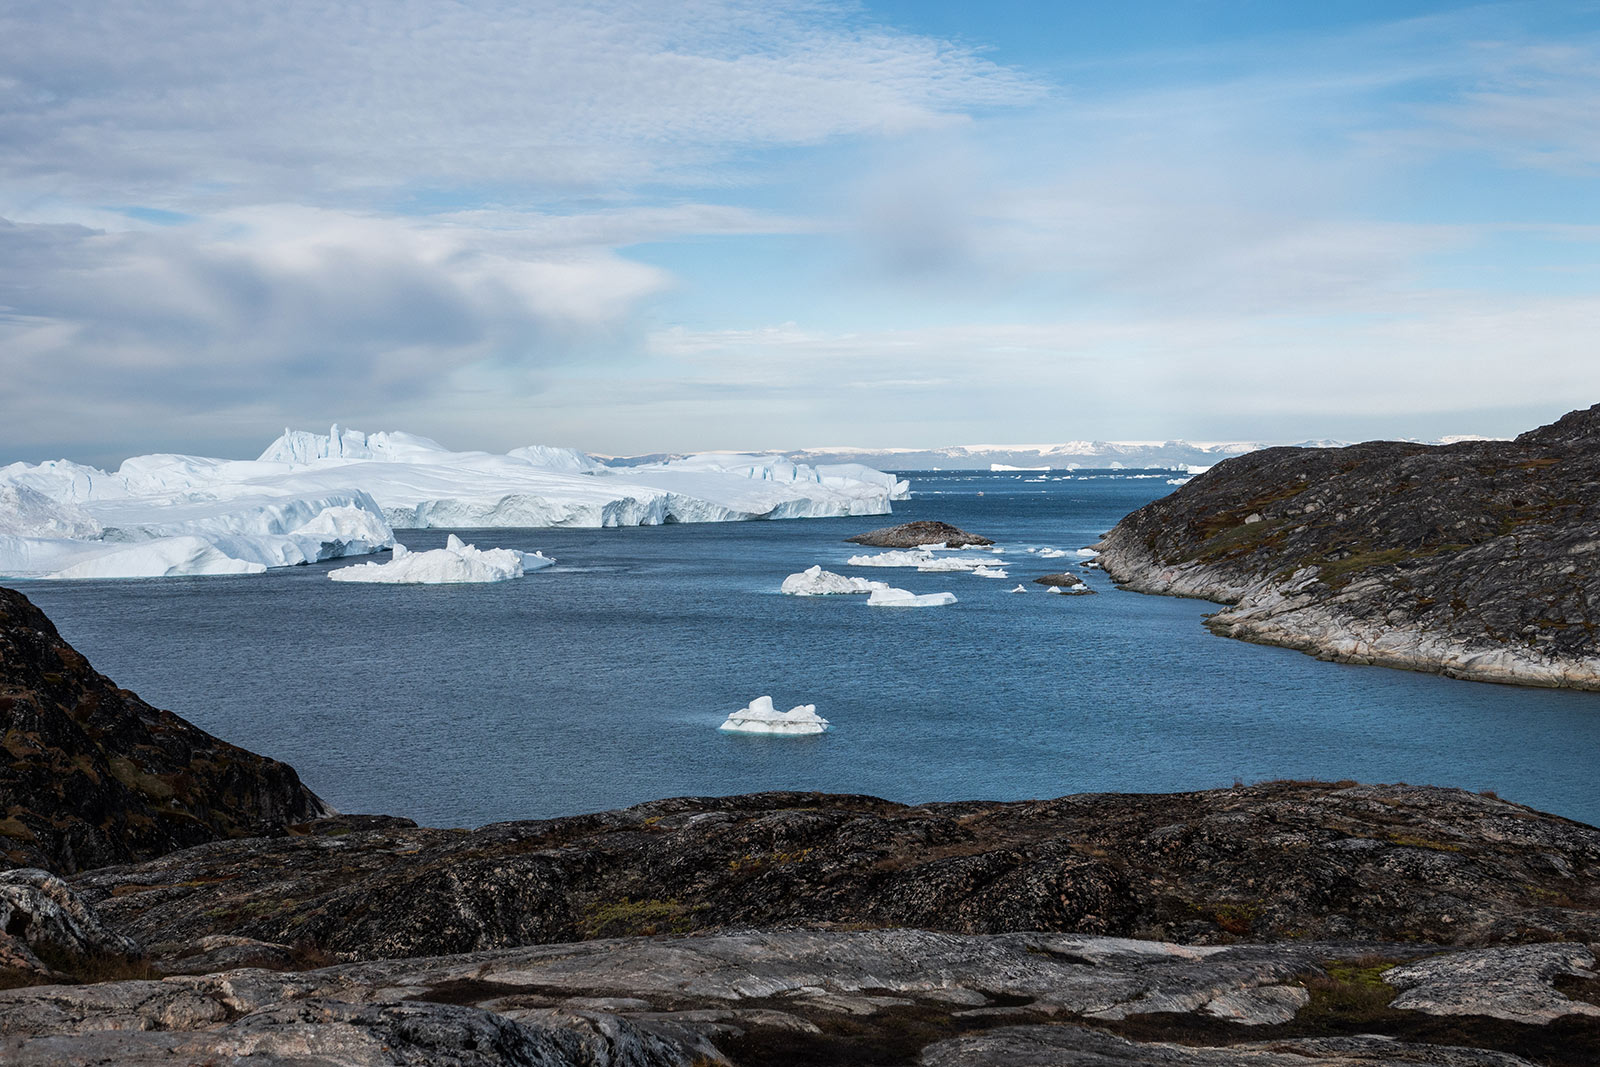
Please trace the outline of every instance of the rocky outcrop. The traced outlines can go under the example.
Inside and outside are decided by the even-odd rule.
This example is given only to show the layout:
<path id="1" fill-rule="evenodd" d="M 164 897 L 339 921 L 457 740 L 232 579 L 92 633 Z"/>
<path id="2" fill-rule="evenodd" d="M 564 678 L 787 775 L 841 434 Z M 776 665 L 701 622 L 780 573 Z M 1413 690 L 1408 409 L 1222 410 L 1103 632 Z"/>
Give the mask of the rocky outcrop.
<path id="1" fill-rule="evenodd" d="M 331 810 L 302 785 L 292 768 L 222 741 L 169 712 L 154 708 L 93 670 L 88 661 L 61 638 L 50 621 L 20 593 L 0 587 L 0 840 L 0 866 L 39 866 L 60 873 L 143 858 L 216 839 L 281 832 L 286 825 L 331 814 Z"/>
<path id="2" fill-rule="evenodd" d="M 1062 594 L 1079 595 L 1093 594 L 1095 592 L 1078 576 L 1069 572 L 1063 572 L 1039 577 L 1034 579 L 1035 583 L 1059 590 Z"/>
<path id="3" fill-rule="evenodd" d="M 950 524 L 939 521 L 922 520 L 875 530 L 845 539 L 850 542 L 873 547 L 894 548 L 913 548 L 925 545 L 941 544 L 945 547 L 953 549 L 971 546 L 989 546 L 995 543 L 992 539 L 968 533 Z"/>
<path id="4" fill-rule="evenodd" d="M 54 980 L 67 977 L 39 957 L 41 952 L 56 961 L 77 960 L 100 956 L 129 957 L 140 955 L 140 948 L 133 940 L 107 929 L 94 909 L 88 906 L 62 879 L 38 869 L 26 868 L 0 872 L 0 970 Z"/>
<path id="5" fill-rule="evenodd" d="M 1600 830 L 1484 795 L 1438 788 L 1283 783 L 1175 795 L 1083 795 L 1042 802 L 902 805 L 867 797 L 790 793 L 658 801 L 621 811 L 460 831 L 389 825 L 330 834 L 216 843 L 142 863 L 87 872 L 72 881 L 112 925 L 163 958 L 208 936 L 224 935 L 360 958 L 419 956 L 597 937 L 777 926 L 909 927 L 966 933 L 1051 930 L 1215 944 L 1244 939 L 1361 939 L 1483 945 L 1540 940 L 1600 941 Z"/>
<path id="6" fill-rule="evenodd" d="M 1599 404 L 1507 442 L 1469 442 L 1443 446 L 1376 442 L 1342 448 L 1273 448 L 1231 459 L 1123 519 L 1100 544 L 1099 562 L 1115 580 L 1136 591 L 1206 598 L 1230 605 L 1207 622 L 1219 634 L 1303 650 L 1331 660 L 1438 672 L 1476 680 L 1600 689 L 1600 409 Z"/>
<path id="7" fill-rule="evenodd" d="M 227 1062 L 282 1064 L 608 1065 L 636 1067 L 742 1064 L 781 1067 L 804 1064 L 1129 1065 L 1308 1067 L 1431 1065 L 1449 1067 L 1591 1064 L 1600 1053 L 1600 1027 L 1578 1012 L 1557 1013 L 1538 1025 L 1459 1015 L 1442 1028 L 1436 1016 L 1400 1007 L 1382 977 L 1425 955 L 1471 973 L 1486 950 L 1444 953 L 1413 945 L 1335 943 L 1214 947 L 1043 933 L 966 936 L 899 931 L 746 932 L 704 937 L 607 940 L 402 961 L 379 961 L 294 973 L 243 970 L 203 976 L 0 992 L 0 1051 L 7 1064 Z M 1558 1002 L 1550 977 L 1534 968 L 1510 993 L 1524 999 Z M 1594 962 L 1583 945 L 1552 948 Z"/>

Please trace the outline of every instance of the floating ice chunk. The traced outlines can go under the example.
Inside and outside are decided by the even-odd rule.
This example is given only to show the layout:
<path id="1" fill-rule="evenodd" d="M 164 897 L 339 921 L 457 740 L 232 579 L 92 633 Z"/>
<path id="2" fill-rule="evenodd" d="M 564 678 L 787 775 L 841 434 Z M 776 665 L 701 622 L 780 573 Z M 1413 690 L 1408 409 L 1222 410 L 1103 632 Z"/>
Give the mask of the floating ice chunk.
<path id="1" fill-rule="evenodd" d="M 903 589 L 890 588 L 873 592 L 868 599 L 868 606 L 899 607 L 926 607 L 943 606 L 956 603 L 957 599 L 954 594 L 946 592 L 918 595 Z"/>
<path id="2" fill-rule="evenodd" d="M 927 573 L 975 571 L 993 566 L 1005 566 L 1005 561 L 972 557 L 948 557 L 928 561 L 917 566 L 917 571 Z"/>
<path id="3" fill-rule="evenodd" d="M 1038 549 L 1038 555 L 1042 558 L 1055 558 L 1067 556 L 1071 554 L 1064 550 L 1046 547 Z"/>
<path id="4" fill-rule="evenodd" d="M 510 549 L 479 550 L 474 546 L 464 544 L 456 535 L 450 534 L 445 548 L 414 553 L 397 543 L 389 563 L 364 563 L 330 572 L 329 579 L 346 582 L 428 584 L 479 583 L 509 580 L 522 577 L 528 569 L 525 561 L 531 558 L 544 561 L 536 569 L 551 565 L 554 561 L 537 553 L 532 554 Z"/>
<path id="5" fill-rule="evenodd" d="M 790 575 L 783 581 L 780 591 L 785 594 L 799 596 L 811 596 L 845 594 L 869 594 L 875 591 L 889 589 L 887 583 L 872 581 L 858 577 L 849 577 L 825 571 L 818 564 L 802 572 Z"/>
<path id="6" fill-rule="evenodd" d="M 1009 591 L 1012 593 L 1027 593 L 1028 591 L 1024 585 L 1020 584 Z"/>
<path id="7" fill-rule="evenodd" d="M 932 562 L 934 558 L 930 552 L 919 550 L 893 550 L 880 553 L 851 556 L 846 563 L 851 566 L 872 567 L 919 567 Z"/>
<path id="8" fill-rule="evenodd" d="M 829 721 L 817 715 L 815 705 L 797 706 L 786 712 L 777 712 L 770 696 L 763 695 L 755 699 L 746 707 L 731 713 L 719 728 L 724 731 L 774 735 L 814 735 L 824 733 L 831 725 Z"/>
<path id="9" fill-rule="evenodd" d="M 1009 577 L 1008 573 L 1005 569 L 985 566 L 978 566 L 972 570 L 972 574 L 977 577 L 1002 579 Z"/>
<path id="10" fill-rule="evenodd" d="M 1098 549 L 1092 548 L 1079 548 L 1076 553 L 1079 557 L 1092 558 L 1098 556 L 1100 553 Z"/>

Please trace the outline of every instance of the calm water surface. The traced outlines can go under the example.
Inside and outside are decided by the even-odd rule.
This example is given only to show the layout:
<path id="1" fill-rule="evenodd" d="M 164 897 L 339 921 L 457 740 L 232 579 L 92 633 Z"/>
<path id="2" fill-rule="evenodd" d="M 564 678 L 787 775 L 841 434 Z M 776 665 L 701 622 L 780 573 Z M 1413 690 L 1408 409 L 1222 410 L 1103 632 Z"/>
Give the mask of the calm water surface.
<path id="1" fill-rule="evenodd" d="M 1130 510 L 1172 489 L 1162 477 L 921 473 L 892 520 L 833 519 L 598 530 L 458 531 L 471 543 L 546 550 L 560 565 L 520 581 L 480 586 L 374 586 L 328 582 L 329 563 L 253 577 L 24 584 L 69 640 L 117 682 L 231 741 L 292 763 L 311 787 L 341 810 L 404 814 L 426 824 L 463 826 L 616 807 L 657 797 L 786 788 L 868 793 L 900 800 L 1043 797 L 1083 791 L 1173 791 L 1284 777 L 1444 784 L 1480 790 L 1600 824 L 1593 755 L 1600 747 L 1600 694 L 1527 689 L 1321 662 L 1298 653 L 1214 637 L 1200 625 L 1207 603 L 1118 592 L 1099 571 L 1082 572 L 1101 595 L 1071 598 L 1008 589 L 1075 563 L 1008 551 L 1012 580 L 845 567 L 846 536 L 892 521 L 939 517 L 1012 546 L 1081 547 Z M 922 592 L 954 591 L 958 605 L 926 610 L 867 609 L 862 597 L 794 598 L 776 594 L 783 576 L 815 563 Z M 738 737 L 715 730 L 727 713 L 764 693 L 781 707 L 814 702 L 835 730 L 822 738 Z M 448 530 L 402 532 L 412 548 L 439 547 Z"/>

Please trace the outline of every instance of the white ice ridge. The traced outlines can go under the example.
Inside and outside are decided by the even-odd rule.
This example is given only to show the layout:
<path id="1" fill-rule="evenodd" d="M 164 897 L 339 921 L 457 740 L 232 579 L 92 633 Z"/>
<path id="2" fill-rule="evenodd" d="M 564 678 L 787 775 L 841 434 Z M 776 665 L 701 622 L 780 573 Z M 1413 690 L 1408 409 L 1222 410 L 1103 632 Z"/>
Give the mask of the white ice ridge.
<path id="1" fill-rule="evenodd" d="M 399 432 L 367 433 L 335 426 L 327 435 L 287 430 L 253 462 L 168 454 L 133 457 L 113 473 L 64 460 L 0 467 L 0 577 L 130 577 L 256 572 L 266 569 L 382 550 L 393 543 L 393 527 L 593 527 L 703 521 L 887 514 L 910 484 L 858 464 L 805 465 L 777 456 L 720 454 L 683 457 L 652 465 L 614 469 L 575 449 L 533 445 L 504 454 L 454 452 L 427 438 Z"/>
<path id="2" fill-rule="evenodd" d="M 893 607 L 932 607 L 949 605 L 958 602 L 954 594 L 945 592 L 918 595 L 903 589 L 889 588 L 871 593 L 868 600 L 868 606 Z"/>
<path id="3" fill-rule="evenodd" d="M 846 594 L 869 594 L 875 591 L 889 588 L 887 583 L 872 581 L 857 577 L 849 577 L 826 571 L 819 565 L 814 565 L 803 572 L 791 574 L 783 581 L 780 591 L 785 594 L 799 596 L 812 596 Z"/>
<path id="4" fill-rule="evenodd" d="M 450 534 L 445 548 L 413 553 L 396 541 L 391 561 L 385 563 L 368 562 L 330 571 L 329 578 L 335 581 L 348 582 L 402 584 L 447 584 L 496 582 L 519 578 L 532 571 L 552 566 L 555 560 L 540 553 L 527 553 L 512 549 L 499 548 L 483 550 L 464 544 L 456 535 Z"/>
<path id="5" fill-rule="evenodd" d="M 724 731 L 776 735 L 811 735 L 820 734 L 830 729 L 829 721 L 817 715 L 815 705 L 808 704 L 795 707 L 787 712 L 780 712 L 775 709 L 771 697 L 763 695 L 754 699 L 747 707 L 731 713 L 719 728 Z"/>

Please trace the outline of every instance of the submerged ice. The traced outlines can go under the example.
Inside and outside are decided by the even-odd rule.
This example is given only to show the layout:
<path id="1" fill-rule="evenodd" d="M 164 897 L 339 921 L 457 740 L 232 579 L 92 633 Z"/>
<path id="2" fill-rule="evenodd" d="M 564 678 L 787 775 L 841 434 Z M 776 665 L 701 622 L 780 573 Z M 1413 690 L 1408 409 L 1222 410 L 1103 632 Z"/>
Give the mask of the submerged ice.
<path id="1" fill-rule="evenodd" d="M 724 731 L 776 735 L 812 735 L 824 733 L 831 725 L 829 721 L 817 715 L 815 705 L 799 705 L 786 712 L 777 712 L 770 696 L 763 695 L 755 699 L 747 706 L 730 714 L 719 728 Z"/>

